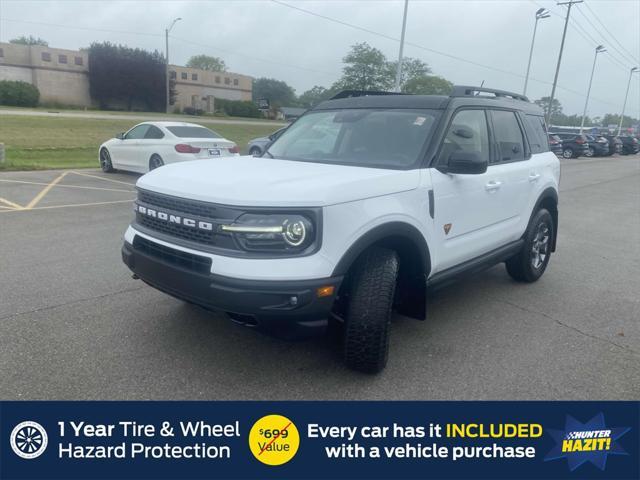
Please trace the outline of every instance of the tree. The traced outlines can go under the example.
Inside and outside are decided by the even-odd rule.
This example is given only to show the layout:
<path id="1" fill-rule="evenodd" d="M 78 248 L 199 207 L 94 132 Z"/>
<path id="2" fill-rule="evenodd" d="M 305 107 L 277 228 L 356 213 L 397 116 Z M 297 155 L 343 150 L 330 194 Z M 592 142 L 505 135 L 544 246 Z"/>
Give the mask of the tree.
<path id="1" fill-rule="evenodd" d="M 390 70 L 389 65 L 385 56 L 381 51 L 371 46 L 365 42 L 353 45 L 348 53 L 343 59 L 344 64 L 342 77 L 335 84 L 342 89 L 367 90 L 385 90 L 390 89 L 393 85 L 393 80 L 389 74 Z"/>
<path id="2" fill-rule="evenodd" d="M 402 88 L 402 92 L 411 94 L 430 95 L 450 95 L 453 85 L 452 83 L 442 77 L 429 75 L 423 75 L 421 76 L 415 77 L 407 81 Z"/>
<path id="3" fill-rule="evenodd" d="M 92 44 L 89 49 L 89 80 L 91 96 L 99 102 L 101 108 L 106 108 L 115 104 L 124 103 L 130 111 L 141 104 L 149 111 L 164 111 L 166 107 L 166 70 L 163 55 L 157 51 L 151 52 L 139 49 L 134 49 L 106 42 Z"/>
<path id="4" fill-rule="evenodd" d="M 30 35 L 28 37 L 24 35 L 10 40 L 8 41 L 13 44 L 30 45 L 48 46 L 48 42 L 41 38 Z"/>
<path id="5" fill-rule="evenodd" d="M 210 71 L 224 72 L 228 69 L 225 63 L 221 58 L 205 55 L 197 55 L 190 57 L 185 67 L 200 69 Z"/>
<path id="6" fill-rule="evenodd" d="M 327 88 L 320 86 L 314 86 L 314 87 L 300 95 L 298 99 L 298 103 L 303 107 L 307 108 L 311 108 L 315 106 L 321 102 L 330 98 L 336 93 L 336 89 L 332 88 L 327 89 Z"/>
<path id="7" fill-rule="evenodd" d="M 544 113 L 548 117 L 549 115 L 549 109 L 550 97 L 546 96 L 539 99 L 533 102 L 543 108 Z M 562 108 L 561 104 L 558 99 L 554 98 L 553 102 L 553 106 L 551 110 L 551 115 L 552 119 L 557 115 L 562 114 Z"/>
<path id="8" fill-rule="evenodd" d="M 254 80 L 253 85 L 253 100 L 256 101 L 259 99 L 265 98 L 269 100 L 272 107 L 287 106 L 295 105 L 296 101 L 295 90 L 285 82 L 271 78 L 266 78 L 262 77 Z"/>
<path id="9" fill-rule="evenodd" d="M 420 59 L 407 57 L 403 59 L 400 81 L 401 91 L 404 91 L 404 87 L 408 82 L 428 75 L 431 71 L 428 65 Z M 397 72 L 398 61 L 393 61 L 387 63 L 389 71 L 388 74 L 390 79 L 395 86 L 395 80 Z"/>
<path id="10" fill-rule="evenodd" d="M 602 119 L 602 125 L 606 127 L 606 126 L 611 125 L 619 125 L 620 119 L 620 114 L 605 114 Z M 633 118 L 629 116 L 625 115 L 623 121 L 623 127 L 631 127 L 632 125 L 639 124 L 640 120 Z"/>

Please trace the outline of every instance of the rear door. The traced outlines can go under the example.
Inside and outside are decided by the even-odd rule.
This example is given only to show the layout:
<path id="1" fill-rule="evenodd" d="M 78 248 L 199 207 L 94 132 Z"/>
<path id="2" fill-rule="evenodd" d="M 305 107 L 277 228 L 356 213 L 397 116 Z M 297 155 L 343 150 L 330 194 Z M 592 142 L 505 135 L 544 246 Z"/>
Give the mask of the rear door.
<path id="1" fill-rule="evenodd" d="M 513 214 L 511 208 L 505 208 L 506 197 L 503 189 L 505 178 L 500 169 L 491 164 L 484 174 L 467 175 L 443 173 L 436 168 L 429 168 L 434 192 L 434 219 L 436 240 L 434 244 L 439 249 L 437 271 L 441 271 L 488 252 L 506 243 L 506 234 L 504 225 Z M 436 165 L 446 165 L 451 154 L 458 150 L 475 152 L 488 161 L 495 157 L 495 145 L 490 135 L 487 112 L 483 109 L 470 109 L 459 109 L 453 116 L 438 154 Z"/>

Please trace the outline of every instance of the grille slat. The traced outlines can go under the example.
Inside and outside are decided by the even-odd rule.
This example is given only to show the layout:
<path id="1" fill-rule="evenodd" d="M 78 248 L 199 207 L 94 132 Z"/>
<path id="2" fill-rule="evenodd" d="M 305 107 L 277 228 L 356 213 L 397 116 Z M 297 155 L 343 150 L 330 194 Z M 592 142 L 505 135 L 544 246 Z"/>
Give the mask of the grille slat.
<path id="1" fill-rule="evenodd" d="M 133 243 L 134 249 L 151 256 L 180 267 L 200 273 L 205 274 L 210 273 L 212 261 L 209 257 L 204 257 L 173 249 L 151 241 L 139 236 L 135 236 Z"/>

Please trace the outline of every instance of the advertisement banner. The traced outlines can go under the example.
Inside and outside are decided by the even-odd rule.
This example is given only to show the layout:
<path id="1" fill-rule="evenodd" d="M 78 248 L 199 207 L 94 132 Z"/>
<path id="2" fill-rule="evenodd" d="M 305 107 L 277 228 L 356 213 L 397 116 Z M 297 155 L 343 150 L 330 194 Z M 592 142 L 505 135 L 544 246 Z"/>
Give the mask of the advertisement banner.
<path id="1" fill-rule="evenodd" d="M 289 478 L 293 479 L 346 478 L 376 479 L 425 478 L 585 478 L 640 479 L 639 451 L 640 403 L 634 402 L 309 402 L 2 402 L 0 408 L 0 479 L 154 478 L 158 479 L 181 478 Z"/>

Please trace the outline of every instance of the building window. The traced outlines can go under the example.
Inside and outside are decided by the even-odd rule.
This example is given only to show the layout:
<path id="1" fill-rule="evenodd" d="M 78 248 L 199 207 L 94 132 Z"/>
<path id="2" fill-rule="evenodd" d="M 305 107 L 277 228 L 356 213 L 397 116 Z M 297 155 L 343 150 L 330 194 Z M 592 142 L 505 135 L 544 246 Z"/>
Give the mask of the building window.
<path id="1" fill-rule="evenodd" d="M 4 53 L 2 48 L 0 48 L 0 57 L 4 57 Z"/>
<path id="2" fill-rule="evenodd" d="M 198 79 L 198 75 L 194 73 L 193 75 L 192 73 L 191 79 L 192 77 L 192 81 L 197 81 Z"/>
<path id="3" fill-rule="evenodd" d="M 225 83 L 226 85 L 230 85 L 231 83 L 231 79 L 229 77 L 225 77 Z"/>
<path id="4" fill-rule="evenodd" d="M 67 56 L 65 55 L 58 55 L 58 63 L 63 64 L 67 64 L 68 62 Z"/>
<path id="5" fill-rule="evenodd" d="M 187 80 L 188 76 L 186 72 L 181 72 L 181 79 L 183 80 Z"/>
<path id="6" fill-rule="evenodd" d="M 42 61 L 50 62 L 51 60 L 51 54 L 48 52 L 43 52 L 42 51 L 41 56 Z"/>
<path id="7" fill-rule="evenodd" d="M 170 71 L 170 77 L 171 79 L 175 79 L 177 78 L 177 74 L 176 71 Z"/>
<path id="8" fill-rule="evenodd" d="M 234 79 L 233 81 L 233 85 L 236 86 L 240 85 L 239 84 L 239 80 L 238 79 Z"/>
<path id="9" fill-rule="evenodd" d="M 221 77 L 219 76 L 215 76 L 215 83 L 218 83 L 218 85 L 221 81 Z"/>
<path id="10" fill-rule="evenodd" d="M 75 65 L 82 66 L 83 64 L 83 57 L 77 56 L 75 58 Z"/>

